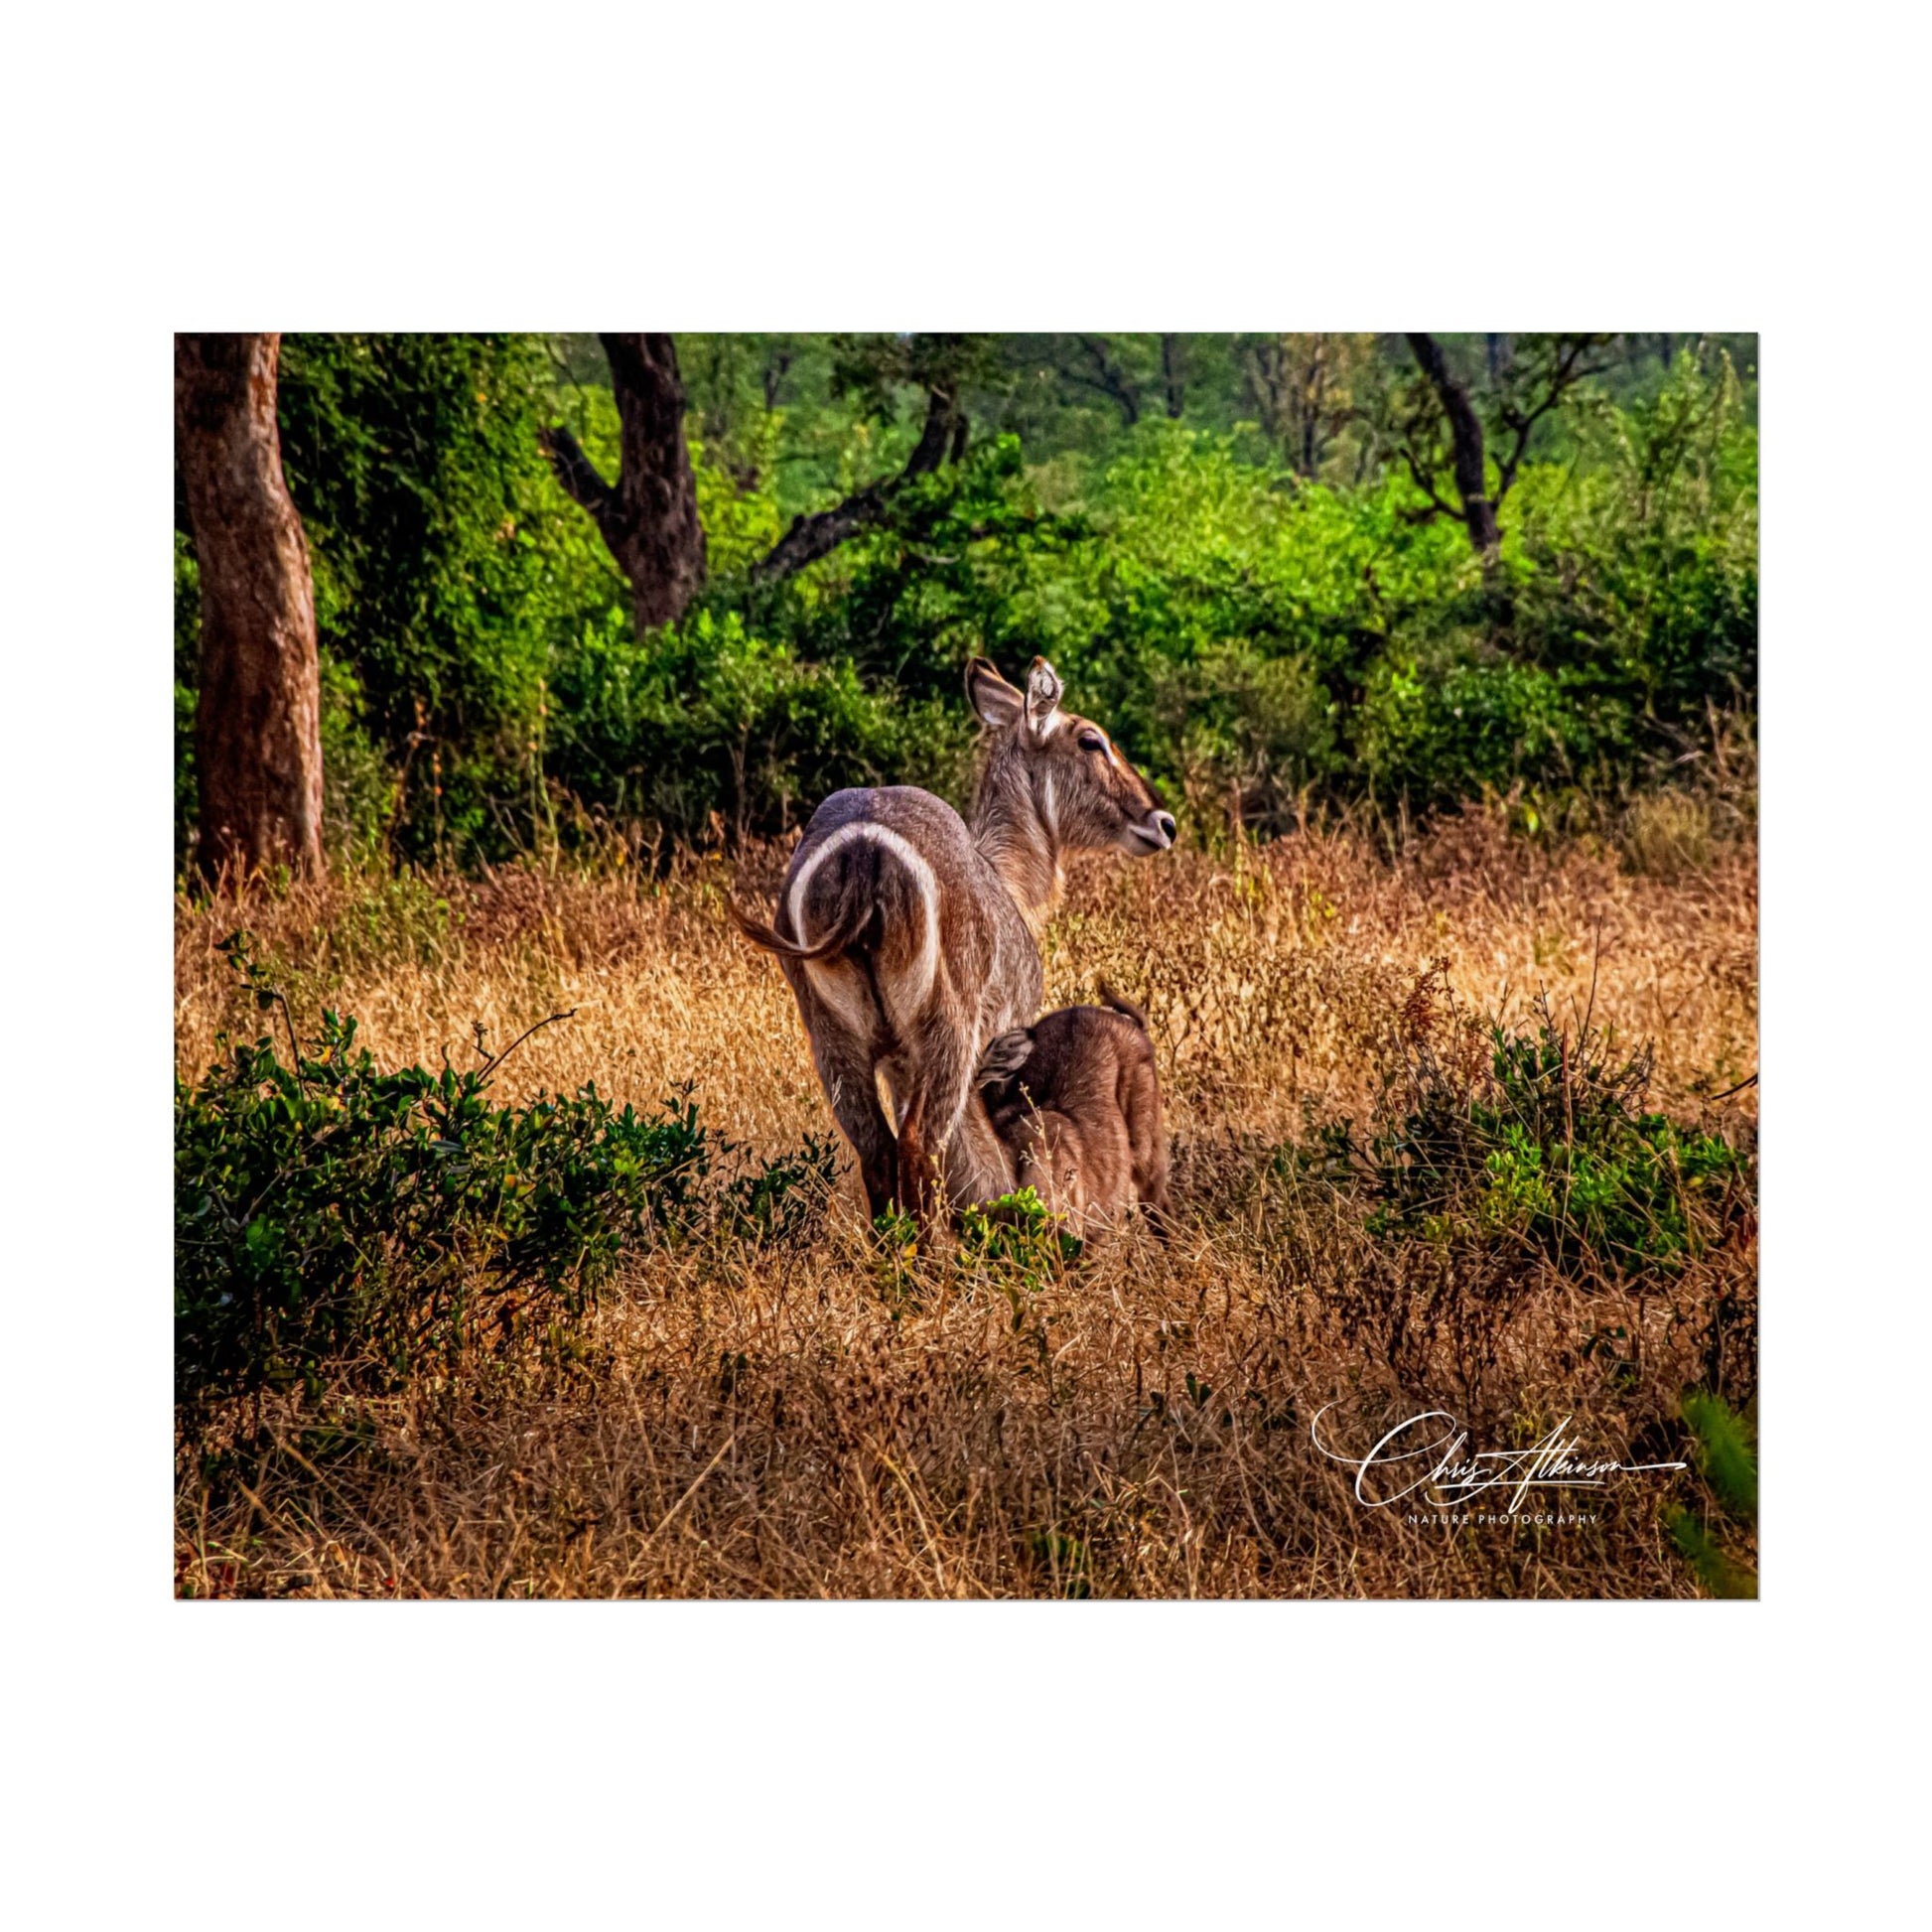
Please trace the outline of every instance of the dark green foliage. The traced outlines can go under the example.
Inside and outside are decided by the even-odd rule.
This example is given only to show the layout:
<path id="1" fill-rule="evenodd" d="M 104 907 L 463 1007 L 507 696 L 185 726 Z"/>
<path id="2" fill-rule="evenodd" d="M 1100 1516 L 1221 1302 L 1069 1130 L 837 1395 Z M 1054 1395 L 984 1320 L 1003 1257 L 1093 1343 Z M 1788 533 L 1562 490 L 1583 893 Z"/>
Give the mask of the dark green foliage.
<path id="1" fill-rule="evenodd" d="M 1093 533 L 1082 519 L 1043 512 L 1029 482 L 1018 439 L 1005 437 L 983 445 L 954 468 L 920 479 L 897 497 L 886 525 L 826 560 L 776 598 L 754 600 L 760 623 L 774 632 L 794 637 L 806 656 L 848 660 L 869 677 L 888 679 L 905 691 L 962 706 L 961 679 L 967 659 L 980 652 L 1010 664 L 1055 642 L 1040 628 L 1040 595 L 1065 577 Z"/>
<path id="2" fill-rule="evenodd" d="M 1699 1519 L 1687 1510 L 1671 1510 L 1666 1519 L 1673 1543 L 1691 1564 L 1699 1581 L 1716 1597 L 1753 1599 L 1757 1596 L 1757 1580 L 1753 1572 L 1733 1560 Z"/>
<path id="3" fill-rule="evenodd" d="M 976 651 L 1017 666 L 1037 650 L 1052 657 L 1077 699 L 1200 816 L 1238 808 L 1249 826 L 1282 830 L 1314 798 L 1400 800 L 1416 810 L 1523 785 L 1552 817 L 1567 799 L 1638 787 L 1706 741 L 1711 708 L 1747 714 L 1754 702 L 1756 612 L 1755 428 L 1726 366 L 1710 375 L 1687 358 L 1650 403 L 1621 413 L 1605 404 L 1578 414 L 1570 464 L 1526 467 L 1513 493 L 1499 583 L 1487 582 L 1458 525 L 1420 517 L 1414 485 L 1394 475 L 1347 488 L 1301 479 L 1241 442 L 1159 420 L 1144 422 L 1063 508 L 1046 506 L 1049 471 L 1028 466 L 1017 438 L 999 438 L 897 499 L 890 522 L 753 608 L 761 633 L 789 638 L 805 660 L 849 660 L 863 674 L 955 706 L 959 668 Z"/>
<path id="4" fill-rule="evenodd" d="M 550 771 L 580 801 L 620 825 L 651 823 L 685 836 L 700 835 L 715 817 L 739 836 L 801 823 L 824 795 L 844 785 L 922 780 L 942 790 L 957 790 L 968 739 L 962 713 L 933 701 L 904 703 L 888 683 L 864 683 L 849 661 L 812 662 L 749 629 L 738 613 L 701 610 L 677 625 L 639 640 L 620 621 L 587 627 L 557 663 Z"/>
<path id="5" fill-rule="evenodd" d="M 847 783 L 918 782 L 963 802 L 972 730 L 959 673 L 975 652 L 1016 671 L 1037 650 L 1054 658 L 1077 707 L 1099 718 L 1198 823 L 1282 832 L 1324 803 L 1415 814 L 1486 792 L 1519 794 L 1525 826 L 1576 818 L 1698 763 L 1723 722 L 1754 715 L 1757 608 L 1756 437 L 1752 392 L 1722 352 L 1629 338 L 1612 370 L 1546 420 L 1506 501 L 1500 562 L 1485 575 L 1458 524 L 1434 514 L 1375 427 L 1415 373 L 1399 341 L 1350 338 L 1349 460 L 1305 464 L 1264 405 L 1268 338 L 1187 338 L 1182 420 L 1168 420 L 1161 338 L 1104 338 L 1110 368 L 1139 399 L 1131 428 L 1080 338 L 683 337 L 694 472 L 713 581 L 685 621 L 636 636 L 623 584 L 587 515 L 564 497 L 537 444 L 540 424 L 567 420 L 607 477 L 617 470 L 617 414 L 594 338 L 295 335 L 284 343 L 281 411 L 285 464 L 314 558 L 323 664 L 326 808 L 332 844 L 471 863 L 615 829 L 684 838 L 780 832 Z M 897 473 L 920 430 L 925 378 L 961 383 L 974 434 L 961 458 L 894 493 L 886 520 L 775 586 L 752 577 L 792 516 Z M 177 540 L 178 849 L 193 823 L 194 559 Z"/>
<path id="6" fill-rule="evenodd" d="M 1364 766 L 1386 789 L 1420 807 L 1497 792 L 1527 778 L 1539 793 L 1633 776 L 1632 712 L 1619 698 L 1592 692 L 1564 671 L 1473 654 L 1465 657 L 1451 649 L 1433 656 L 1386 660 L 1375 667 L 1360 720 L 1360 747 Z"/>
<path id="7" fill-rule="evenodd" d="M 777 1156 L 761 1164 L 756 1172 L 739 1174 L 729 1182 L 725 1196 L 727 1229 L 737 1238 L 760 1245 L 783 1245 L 811 1237 L 819 1231 L 835 1185 L 838 1149 L 835 1141 L 807 1134 L 802 1147 L 794 1154 Z"/>
<path id="8" fill-rule="evenodd" d="M 1651 1068 L 1647 1054 L 1620 1055 L 1587 1023 L 1573 1035 L 1542 1006 L 1533 1032 L 1481 1031 L 1454 1010 L 1440 966 L 1420 981 L 1402 1020 L 1403 1072 L 1391 1083 L 1381 1126 L 1362 1144 L 1347 1122 L 1327 1128 L 1319 1143 L 1332 1171 L 1367 1188 L 1376 1203 L 1369 1223 L 1376 1231 L 1515 1253 L 1573 1269 L 1593 1267 L 1627 1279 L 1670 1274 L 1738 1224 L 1750 1211 L 1753 1174 L 1748 1159 L 1722 1139 L 1644 1109 Z"/>
<path id="9" fill-rule="evenodd" d="M 592 526 L 559 492 L 536 440 L 554 375 L 543 338 L 531 336 L 292 336 L 283 343 L 279 406 L 285 471 L 313 555 L 320 647 L 339 675 L 327 684 L 339 758 L 357 739 L 378 750 L 391 776 L 393 829 L 404 852 L 501 852 L 539 818 L 549 653 L 590 612 L 621 608 L 624 589 Z"/>
<path id="10" fill-rule="evenodd" d="M 735 1150 L 703 1125 L 688 1090 L 647 1115 L 606 1101 L 593 1086 L 519 1107 L 493 1105 L 488 1086 L 506 1054 L 480 1052 L 477 1067 L 382 1071 L 355 1043 L 355 1022 L 325 1011 L 318 1051 L 296 1052 L 288 1006 L 236 934 L 225 946 L 264 1012 L 279 1013 L 292 1038 L 289 1062 L 267 1036 L 237 1047 L 200 1082 L 176 1084 L 176 1381 L 181 1402 L 329 1382 L 377 1391 L 506 1340 L 556 1343 L 572 1334 L 625 1246 L 675 1239 L 716 1217 L 739 1239 L 788 1241 L 814 1228 L 832 1189 L 833 1148 L 819 1141 L 709 1189 L 715 1164 Z"/>

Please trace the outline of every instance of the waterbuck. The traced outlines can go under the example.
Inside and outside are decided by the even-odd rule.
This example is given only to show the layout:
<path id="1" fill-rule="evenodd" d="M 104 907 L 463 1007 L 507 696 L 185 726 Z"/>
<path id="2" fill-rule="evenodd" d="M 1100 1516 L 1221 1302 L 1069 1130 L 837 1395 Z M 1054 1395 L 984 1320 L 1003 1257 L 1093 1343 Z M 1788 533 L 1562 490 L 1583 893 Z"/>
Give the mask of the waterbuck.
<path id="1" fill-rule="evenodd" d="M 1143 1011 L 1103 988 L 1104 1005 L 1066 1008 L 1042 1016 L 1033 1027 L 998 1035 L 987 1045 L 975 1077 L 990 1124 L 1013 1160 L 1015 1186 L 1032 1188 L 1081 1236 L 1119 1223 L 1138 1204 L 1154 1212 L 1158 1228 L 1167 1203 L 1169 1159 L 1154 1052 Z"/>
<path id="2" fill-rule="evenodd" d="M 841 790 L 820 804 L 790 862 L 769 926 L 730 907 L 747 936 L 775 954 L 794 993 L 827 1101 L 857 1157 L 872 1214 L 897 1206 L 929 1222 L 944 1191 L 955 1207 L 1006 1190 L 1009 1161 L 972 1094 L 972 1074 L 986 1040 L 1032 1020 L 1043 991 L 1036 930 L 1059 897 L 1065 852 L 1114 847 L 1141 858 L 1171 847 L 1175 825 L 1158 794 L 1095 724 L 1061 709 L 1062 682 L 1045 659 L 1035 657 L 1023 694 L 980 657 L 966 668 L 967 692 L 988 737 L 969 821 L 923 789 L 899 786 Z M 883 1073 L 897 1119 L 889 1124 L 877 1091 Z"/>

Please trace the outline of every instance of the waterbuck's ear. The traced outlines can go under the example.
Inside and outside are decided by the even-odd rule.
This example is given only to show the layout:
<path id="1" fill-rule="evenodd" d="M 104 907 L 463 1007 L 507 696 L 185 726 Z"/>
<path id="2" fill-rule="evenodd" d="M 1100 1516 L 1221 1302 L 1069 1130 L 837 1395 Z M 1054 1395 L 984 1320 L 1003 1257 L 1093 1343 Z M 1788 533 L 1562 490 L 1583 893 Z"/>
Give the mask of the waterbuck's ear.
<path id="1" fill-rule="evenodd" d="M 1033 1053 L 1035 1042 L 1033 1035 L 1028 1030 L 1016 1030 L 997 1036 L 988 1043 L 981 1056 L 975 1076 L 975 1086 L 984 1087 L 1000 1083 L 1012 1078 L 1026 1063 Z"/>
<path id="2" fill-rule="evenodd" d="M 974 710 L 984 724 L 993 729 L 1010 728 L 1019 722 L 1025 710 L 1025 701 L 1021 692 L 1003 678 L 989 659 L 976 655 L 969 661 L 966 671 L 966 690 Z"/>
<path id="3" fill-rule="evenodd" d="M 1063 690 L 1059 676 L 1043 657 L 1035 656 L 1030 668 L 1025 706 L 1029 726 L 1036 736 L 1044 737 L 1052 728 Z"/>

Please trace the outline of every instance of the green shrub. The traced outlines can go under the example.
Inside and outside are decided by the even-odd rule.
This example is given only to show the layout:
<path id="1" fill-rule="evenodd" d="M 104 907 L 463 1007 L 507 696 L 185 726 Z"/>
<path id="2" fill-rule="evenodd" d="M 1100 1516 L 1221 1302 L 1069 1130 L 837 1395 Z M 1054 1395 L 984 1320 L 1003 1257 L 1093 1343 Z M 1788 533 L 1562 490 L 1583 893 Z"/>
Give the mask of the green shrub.
<path id="1" fill-rule="evenodd" d="M 1683 1398 L 1684 1417 L 1697 1441 L 1700 1466 L 1724 1509 L 1738 1522 L 1755 1525 L 1758 1501 L 1758 1479 L 1755 1445 L 1746 1419 L 1731 1409 L 1722 1396 L 1706 1391 L 1692 1391 Z"/>
<path id="2" fill-rule="evenodd" d="M 376 748 L 394 775 L 380 820 L 405 856 L 497 857 L 531 842 L 544 818 L 542 766 L 552 651 L 587 621 L 625 607 L 627 592 L 592 524 L 559 489 L 538 444 L 554 375 L 542 337 L 523 335 L 291 335 L 283 341 L 278 405 L 284 465 L 312 556 L 319 640 L 335 717 L 336 750 Z M 339 791 L 334 802 L 351 814 L 338 839 L 367 840 L 367 800 Z"/>
<path id="3" fill-rule="evenodd" d="M 1232 800 L 1238 800 L 1243 821 L 1254 829 L 1278 834 L 1299 823 L 1307 796 L 1338 771 L 1338 708 L 1304 656 L 1267 657 L 1244 639 L 1213 643 L 1185 664 L 1157 660 L 1150 668 L 1154 722 L 1181 796 L 1196 817 L 1214 818 Z"/>
<path id="4" fill-rule="evenodd" d="M 1094 617 L 1081 578 L 1090 563 L 1092 529 L 1083 519 L 1042 510 L 1015 438 L 1004 436 L 974 451 L 964 463 L 920 480 L 896 497 L 884 523 L 775 590 L 749 593 L 746 604 L 762 632 L 785 639 L 808 661 L 851 664 L 861 677 L 963 713 L 962 671 L 971 655 L 984 652 L 1009 667 L 1038 652 L 1064 651 L 1089 634 Z"/>
<path id="5" fill-rule="evenodd" d="M 479 1339 L 485 1320 L 498 1332 L 531 1334 L 577 1322 L 624 1241 L 681 1225 L 711 1153 L 693 1103 L 670 1101 L 656 1117 L 615 1110 L 592 1089 L 519 1108 L 495 1108 L 486 1099 L 487 1069 L 380 1072 L 353 1044 L 354 1023 L 325 1017 L 322 1056 L 284 1065 L 267 1039 L 241 1047 L 203 1083 L 178 1090 L 176 1132 L 176 1376 L 179 1401 L 339 1380 L 363 1388 L 392 1388 L 426 1365 L 454 1365 Z"/>
<path id="6" fill-rule="evenodd" d="M 1758 1595 L 1756 1574 L 1730 1556 L 1720 1541 L 1699 1518 L 1687 1510 L 1677 1509 L 1668 1512 L 1666 1522 L 1676 1548 L 1690 1563 L 1700 1583 L 1716 1597 L 1753 1599 Z"/>
<path id="7" fill-rule="evenodd" d="M 1697 1513 L 1682 1507 L 1671 1510 L 1665 1519 L 1673 1540 L 1707 1589 L 1719 1597 L 1755 1598 L 1758 1593 L 1756 1573 L 1733 1549 L 1739 1534 L 1754 1534 L 1757 1520 L 1758 1478 L 1755 1436 L 1748 1417 L 1734 1410 L 1717 1393 L 1694 1389 L 1683 1398 L 1683 1416 L 1692 1436 L 1695 1463 L 1717 1505 Z"/>
<path id="8" fill-rule="evenodd" d="M 1328 1128 L 1322 1156 L 1374 1197 L 1370 1228 L 1380 1233 L 1508 1250 L 1557 1265 L 1594 1267 L 1628 1278 L 1676 1271 L 1747 1214 L 1753 1177 L 1749 1160 L 1721 1137 L 1685 1126 L 1643 1106 L 1652 1071 L 1648 1053 L 1616 1054 L 1601 1032 L 1586 1025 L 1574 1035 L 1556 1023 L 1544 1002 L 1531 1032 L 1489 1028 L 1485 1052 L 1481 1032 L 1453 1010 L 1441 964 L 1420 979 L 1402 1020 L 1403 1070 L 1388 1088 L 1380 1126 L 1361 1142 L 1348 1122 Z"/>
<path id="9" fill-rule="evenodd" d="M 767 1159 L 753 1173 L 737 1174 L 726 1186 L 724 1225 L 733 1237 L 761 1246 L 782 1246 L 813 1237 L 821 1230 L 824 1214 L 832 1196 L 837 1174 L 837 1143 L 808 1134 L 798 1152 Z"/>
<path id="10" fill-rule="evenodd" d="M 647 1114 L 613 1106 L 592 1087 L 519 1106 L 494 1106 L 487 1090 L 506 1053 L 481 1052 L 477 1067 L 381 1071 L 355 1041 L 355 1021 L 324 1012 L 319 1049 L 283 1060 L 270 1037 L 237 1046 L 200 1081 L 176 1084 L 176 1384 L 181 1403 L 332 1382 L 372 1391 L 397 1387 L 419 1370 L 454 1366 L 482 1344 L 560 1341 L 573 1333 L 625 1245 L 677 1238 L 712 1220 L 741 1240 L 789 1241 L 814 1227 L 832 1188 L 834 1150 L 820 1141 L 709 1188 L 715 1165 L 737 1150 L 704 1126 L 688 1090 Z M 225 946 L 265 1012 L 289 1010 L 237 933 Z"/>
<path id="11" fill-rule="evenodd" d="M 352 669 L 336 654 L 324 654 L 320 663 L 320 736 L 323 759 L 324 832 L 332 861 L 362 867 L 386 848 L 406 788 L 366 725 L 362 686 Z"/>
<path id="12" fill-rule="evenodd" d="M 1756 616 L 1755 439 L 1729 375 L 1708 379 L 1687 363 L 1648 412 L 1602 408 L 1580 420 L 1575 462 L 1527 466 L 1513 494 L 1500 573 L 1487 582 L 1458 525 L 1423 519 L 1419 494 L 1399 476 L 1340 488 L 1244 457 L 1241 441 L 1149 422 L 1068 508 L 1046 511 L 1017 442 L 1007 437 L 899 498 L 887 525 L 818 565 L 759 607 L 760 633 L 790 640 L 804 661 L 837 661 L 956 711 L 959 668 L 976 651 L 1009 665 L 1049 654 L 1076 696 L 1162 783 L 1217 817 L 1234 799 L 1250 826 L 1282 830 L 1309 796 L 1340 802 L 1366 793 L 1419 810 L 1520 785 L 1551 815 L 1563 798 L 1636 790 L 1708 738 L 1710 708 L 1748 713 L 1754 700 Z"/>
<path id="13" fill-rule="evenodd" d="M 1083 1243 L 1064 1229 L 1061 1221 L 1030 1186 L 965 1209 L 962 1216 L 956 1262 L 961 1270 L 997 1285 L 1014 1304 L 1016 1328 L 1025 1320 L 1025 1296 L 1035 1294 L 1079 1258 Z"/>
<path id="14" fill-rule="evenodd" d="M 1403 797 L 1416 806 L 1445 805 L 1530 781 L 1543 791 L 1600 777 L 1630 748 L 1629 717 L 1616 701 L 1585 691 L 1567 674 L 1504 659 L 1488 651 L 1478 658 L 1450 651 L 1430 660 L 1392 655 L 1376 667 L 1354 726 L 1363 774 L 1378 795 Z"/>
<path id="15" fill-rule="evenodd" d="M 845 785 L 920 780 L 942 791 L 957 791 L 970 738 L 962 709 L 903 700 L 889 687 L 865 685 L 850 662 L 811 662 L 749 628 L 740 613 L 704 610 L 641 640 L 617 620 L 586 627 L 556 667 L 549 771 L 580 800 L 621 823 L 650 822 L 678 836 L 700 836 L 715 816 L 737 835 L 780 829 L 808 817 L 822 796 Z"/>

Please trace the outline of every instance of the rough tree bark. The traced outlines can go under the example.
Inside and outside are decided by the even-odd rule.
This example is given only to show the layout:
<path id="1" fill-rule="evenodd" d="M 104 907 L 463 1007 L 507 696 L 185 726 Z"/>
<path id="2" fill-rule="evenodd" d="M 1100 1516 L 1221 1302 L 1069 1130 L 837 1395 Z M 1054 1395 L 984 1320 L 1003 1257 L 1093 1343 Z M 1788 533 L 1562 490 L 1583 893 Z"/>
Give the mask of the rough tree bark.
<path id="1" fill-rule="evenodd" d="M 1415 357 L 1435 390 L 1449 422 L 1452 446 L 1452 475 L 1462 506 L 1461 517 L 1473 548 L 1486 563 L 1493 562 L 1499 549 L 1500 533 L 1494 504 L 1487 494 L 1483 430 L 1465 386 L 1451 371 L 1440 345 L 1431 334 L 1408 334 L 1407 339 Z M 1418 482 L 1435 497 L 1434 487 L 1418 476 Z"/>
<path id="2" fill-rule="evenodd" d="M 589 513 L 632 589 L 636 623 L 642 628 L 676 621 L 706 582 L 706 546 L 683 427 L 684 398 L 672 337 L 667 334 L 601 335 L 609 361 L 621 424 L 621 465 L 615 485 L 605 481 L 567 428 L 555 425 L 544 433 L 544 447 L 563 488 Z"/>
<path id="3" fill-rule="evenodd" d="M 322 781 L 318 655 L 311 571 L 302 528 L 283 477 L 276 410 L 279 334 L 176 335 L 176 447 L 199 565 L 202 609 L 196 736 L 200 820 L 197 863 L 205 878 L 242 884 L 280 865 L 299 877 L 322 873 Z"/>

